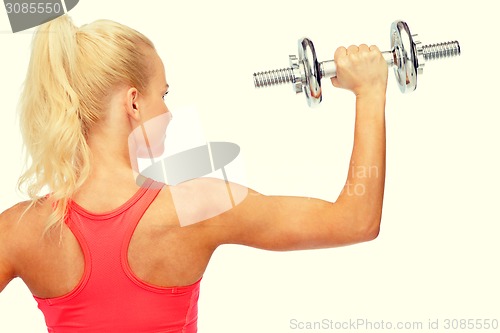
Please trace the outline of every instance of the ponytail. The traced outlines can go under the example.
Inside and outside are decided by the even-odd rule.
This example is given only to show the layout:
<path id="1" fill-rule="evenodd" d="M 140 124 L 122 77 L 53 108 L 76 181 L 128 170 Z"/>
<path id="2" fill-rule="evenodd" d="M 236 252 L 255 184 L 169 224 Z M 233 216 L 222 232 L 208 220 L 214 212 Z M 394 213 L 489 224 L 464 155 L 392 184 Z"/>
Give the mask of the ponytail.
<path id="1" fill-rule="evenodd" d="M 134 30 L 111 21 L 101 20 L 78 29 L 68 15 L 64 15 L 38 27 L 32 42 L 32 54 L 19 104 L 21 130 L 26 152 L 26 163 L 32 162 L 19 179 L 18 188 L 25 191 L 32 200 L 31 207 L 44 197 L 40 195 L 43 190 L 49 190 L 54 209 L 47 222 L 46 231 L 57 225 L 62 225 L 67 215 L 67 208 L 72 196 L 88 178 L 91 171 L 91 153 L 86 140 L 90 128 L 103 117 L 103 103 L 112 88 L 116 85 L 126 83 L 136 87 L 141 91 L 146 89 L 150 73 L 144 51 L 138 46 L 145 45 L 153 49 L 153 45 L 146 37 Z"/>

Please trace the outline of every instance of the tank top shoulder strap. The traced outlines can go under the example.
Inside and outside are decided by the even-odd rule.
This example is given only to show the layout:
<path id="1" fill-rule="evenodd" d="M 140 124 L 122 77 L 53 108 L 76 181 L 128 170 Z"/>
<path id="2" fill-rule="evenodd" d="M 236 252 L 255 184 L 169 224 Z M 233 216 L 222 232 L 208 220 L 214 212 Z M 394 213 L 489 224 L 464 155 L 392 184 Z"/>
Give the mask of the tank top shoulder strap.
<path id="1" fill-rule="evenodd" d="M 142 217 L 165 185 L 164 183 L 157 182 L 150 178 L 147 178 L 145 182 L 141 186 L 141 190 L 138 192 L 139 196 L 136 202 L 128 207 L 127 208 L 125 213 L 131 222 L 129 226 L 130 228 L 135 229 L 136 225 L 138 224 Z"/>

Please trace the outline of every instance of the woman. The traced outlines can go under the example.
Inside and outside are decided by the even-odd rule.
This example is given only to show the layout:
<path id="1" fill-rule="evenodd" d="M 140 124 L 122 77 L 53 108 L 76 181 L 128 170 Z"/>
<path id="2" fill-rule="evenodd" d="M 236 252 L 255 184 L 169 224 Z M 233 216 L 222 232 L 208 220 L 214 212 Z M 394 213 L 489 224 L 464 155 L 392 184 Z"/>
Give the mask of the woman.
<path id="1" fill-rule="evenodd" d="M 163 150 L 163 140 L 170 113 L 163 99 L 169 89 L 163 64 L 150 40 L 136 31 L 114 22 L 102 20 L 77 28 L 66 15 L 40 26 L 34 38 L 31 59 L 20 103 L 22 133 L 31 165 L 19 180 L 33 200 L 15 205 L 0 215 L 0 292 L 14 277 L 20 277 L 30 289 L 44 314 L 49 332 L 196 332 L 199 285 L 212 253 L 221 244 L 239 244 L 276 251 L 335 247 L 372 240 L 378 236 L 381 217 L 385 175 L 385 95 L 387 80 L 387 66 L 377 47 L 364 45 L 338 48 L 335 54 L 338 77 L 330 79 L 335 87 L 351 90 L 356 96 L 356 120 L 353 151 L 345 188 L 334 203 L 317 199 L 281 196 L 266 196 L 236 184 L 229 184 L 235 193 L 246 193 L 230 210 L 218 194 L 225 183 L 214 179 L 196 179 L 177 186 L 169 186 L 138 176 L 135 171 L 137 155 L 158 156 Z M 179 217 L 180 208 L 191 215 L 190 223 L 181 223 Z M 194 203 L 186 208 L 175 207 L 173 194 L 184 203 Z M 50 189 L 50 195 L 40 197 L 41 189 Z M 157 118 L 154 130 L 147 127 Z"/>

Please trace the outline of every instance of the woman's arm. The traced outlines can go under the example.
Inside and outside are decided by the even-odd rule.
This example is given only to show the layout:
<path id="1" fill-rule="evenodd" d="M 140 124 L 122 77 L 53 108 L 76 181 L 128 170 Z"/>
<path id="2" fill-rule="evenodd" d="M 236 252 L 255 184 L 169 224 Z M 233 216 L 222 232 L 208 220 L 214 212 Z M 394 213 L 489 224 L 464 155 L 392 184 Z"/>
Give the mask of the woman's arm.
<path id="1" fill-rule="evenodd" d="M 331 80 L 334 86 L 351 90 L 356 94 L 356 119 L 353 149 L 346 183 L 342 192 L 334 203 L 312 198 L 277 196 L 266 196 L 249 189 L 244 200 L 232 209 L 223 209 L 222 205 L 227 205 L 227 201 L 223 197 L 224 182 L 215 180 L 199 179 L 186 186 L 185 199 L 194 198 L 195 193 L 203 193 L 200 205 L 212 210 L 219 205 L 221 210 L 225 212 L 203 222 L 209 232 L 207 240 L 215 247 L 223 243 L 241 244 L 269 250 L 291 250 L 334 247 L 371 240 L 377 237 L 381 220 L 385 175 L 385 95 L 387 80 L 387 66 L 378 48 L 363 45 L 359 47 L 339 48 L 335 54 L 338 77 Z M 236 194 L 244 192 L 238 185 L 230 184 Z"/>
<path id="2" fill-rule="evenodd" d="M 12 243 L 9 240 L 9 223 L 13 223 L 9 219 L 7 215 L 8 211 L 0 214 L 0 292 L 2 292 L 7 285 L 15 276 L 13 267 L 11 264 L 11 260 L 9 248 L 9 243 Z"/>

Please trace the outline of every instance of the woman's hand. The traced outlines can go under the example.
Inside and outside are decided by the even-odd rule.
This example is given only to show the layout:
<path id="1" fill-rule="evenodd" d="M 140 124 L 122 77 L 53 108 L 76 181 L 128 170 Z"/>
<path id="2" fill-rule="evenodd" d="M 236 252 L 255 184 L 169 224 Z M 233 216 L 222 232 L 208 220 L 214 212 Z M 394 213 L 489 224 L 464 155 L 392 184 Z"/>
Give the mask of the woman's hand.
<path id="1" fill-rule="evenodd" d="M 388 70 L 387 64 L 378 47 L 373 45 L 369 47 L 365 44 L 361 44 L 359 47 L 354 45 L 350 46 L 346 49 L 345 47 L 339 47 L 335 53 L 334 58 L 337 68 L 337 77 L 330 78 L 334 87 L 346 89 L 352 91 L 357 97 L 369 94 L 385 94 L 387 84 Z"/>

